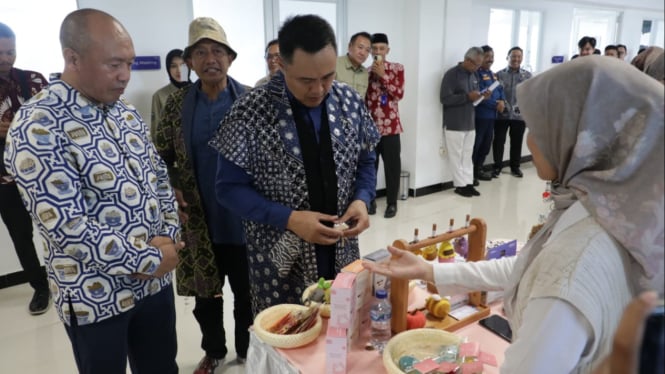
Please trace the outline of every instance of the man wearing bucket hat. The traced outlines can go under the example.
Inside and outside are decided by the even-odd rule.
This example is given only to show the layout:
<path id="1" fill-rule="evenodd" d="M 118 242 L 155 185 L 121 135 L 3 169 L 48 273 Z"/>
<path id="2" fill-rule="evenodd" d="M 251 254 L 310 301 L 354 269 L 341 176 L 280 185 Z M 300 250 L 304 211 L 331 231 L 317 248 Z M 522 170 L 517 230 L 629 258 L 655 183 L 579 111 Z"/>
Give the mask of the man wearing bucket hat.
<path id="1" fill-rule="evenodd" d="M 326 21 L 315 15 L 299 15 L 286 20 L 278 34 L 281 70 L 267 84 L 255 88 L 235 102 L 210 144 L 221 153 L 217 177 L 218 199 L 244 218 L 250 266 L 252 310 L 255 314 L 270 306 L 283 303 L 298 303 L 305 288 L 322 277 L 332 279 L 346 265 L 359 257 L 357 236 L 369 226 L 367 206 L 374 197 L 376 180 L 374 147 L 378 141 L 379 134 L 359 94 L 349 86 L 335 81 L 337 50 L 334 32 Z M 350 227 L 345 230 L 333 225 L 343 222 Z"/>
<path id="2" fill-rule="evenodd" d="M 249 327 L 252 321 L 249 299 L 247 258 L 245 241 L 240 218 L 218 203 L 215 194 L 215 175 L 217 168 L 217 152 L 207 144 L 234 101 L 248 89 L 226 73 L 238 54 L 232 48 L 222 27 L 212 18 L 203 17 L 194 19 L 189 25 L 189 42 L 183 53 L 186 64 L 200 77 L 195 83 L 173 93 L 167 101 L 156 135 L 156 145 L 169 170 L 170 178 L 178 199 L 184 236 L 189 245 L 180 252 L 180 262 L 176 270 L 178 295 L 195 296 L 195 307 L 193 312 L 202 332 L 202 349 L 206 352 L 194 373 L 199 374 L 211 373 L 221 364 L 227 353 L 223 316 L 222 288 L 227 275 L 234 296 L 235 344 L 238 362 L 244 362 L 249 344 Z"/>

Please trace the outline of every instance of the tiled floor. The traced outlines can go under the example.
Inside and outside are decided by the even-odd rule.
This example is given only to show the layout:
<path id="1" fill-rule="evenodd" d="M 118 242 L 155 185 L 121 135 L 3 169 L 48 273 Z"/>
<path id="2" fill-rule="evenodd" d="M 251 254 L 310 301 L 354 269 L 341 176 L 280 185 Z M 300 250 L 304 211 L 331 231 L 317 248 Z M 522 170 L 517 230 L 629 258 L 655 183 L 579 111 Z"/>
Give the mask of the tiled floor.
<path id="1" fill-rule="evenodd" d="M 432 223 L 437 223 L 439 231 L 446 231 L 450 218 L 455 218 L 455 228 L 462 226 L 466 214 L 485 219 L 488 229 L 488 239 L 499 238 L 515 238 L 524 242 L 533 224 L 537 223 L 539 214 L 546 212 L 547 207 L 540 198 L 546 184 L 538 178 L 530 163 L 523 166 L 524 179 L 515 178 L 505 172 L 499 178 L 489 182 L 482 182 L 478 189 L 483 195 L 479 197 L 464 198 L 455 194 L 450 190 L 398 202 L 398 212 L 396 218 L 384 219 L 385 199 L 378 199 L 377 215 L 371 217 L 371 226 L 360 238 L 361 256 L 401 238 L 411 240 L 414 228 L 419 228 L 422 238 L 430 235 Z M 27 305 L 32 294 L 31 288 L 26 284 L 0 290 L 0 373 L 42 374 L 71 374 L 76 372 L 70 345 L 63 327 L 52 308 L 42 316 L 31 317 L 27 311 Z M 200 332 L 192 314 L 193 298 L 176 297 L 177 314 L 178 360 L 181 373 L 191 373 L 203 353 L 200 348 Z M 235 364 L 235 352 L 229 332 L 233 331 L 232 310 L 232 300 L 225 302 L 225 327 L 230 341 L 228 363 L 218 369 L 217 373 L 243 373 L 245 367 Z M 231 295 L 228 285 L 225 294 Z"/>

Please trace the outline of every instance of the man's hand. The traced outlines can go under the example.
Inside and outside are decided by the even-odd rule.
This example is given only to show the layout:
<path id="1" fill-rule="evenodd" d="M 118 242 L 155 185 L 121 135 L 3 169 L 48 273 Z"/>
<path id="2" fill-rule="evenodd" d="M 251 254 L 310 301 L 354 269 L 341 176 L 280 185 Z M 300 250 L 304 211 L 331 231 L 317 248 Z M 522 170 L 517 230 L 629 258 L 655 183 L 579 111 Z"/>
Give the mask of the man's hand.
<path id="1" fill-rule="evenodd" d="M 371 66 L 370 68 L 371 72 L 375 73 L 377 75 L 382 78 L 385 76 L 385 67 L 382 60 L 381 61 L 377 60 L 375 60 Z"/>
<path id="2" fill-rule="evenodd" d="M 149 245 L 158 248 L 162 253 L 162 260 L 159 266 L 152 275 L 140 273 L 136 273 L 132 274 L 132 277 L 140 280 L 148 280 L 154 278 L 158 278 L 171 271 L 177 266 L 179 260 L 178 259 L 177 252 L 184 247 L 185 243 L 183 241 L 176 244 L 169 237 L 163 236 L 157 236 L 150 240 Z"/>
<path id="3" fill-rule="evenodd" d="M 0 138 L 6 138 L 7 134 L 8 131 L 11 124 L 11 122 L 7 121 L 0 120 Z"/>
<path id="4" fill-rule="evenodd" d="M 150 245 L 156 246 L 162 253 L 162 260 L 159 266 L 151 276 L 158 278 L 173 270 L 179 262 L 177 252 L 183 248 L 185 244 L 184 242 L 174 243 L 170 238 L 162 237 L 155 237 L 150 241 Z"/>
<path id="5" fill-rule="evenodd" d="M 470 101 L 474 102 L 482 96 L 480 92 L 477 90 L 475 90 L 468 93 L 467 96 L 468 97 Z"/>
<path id="6" fill-rule="evenodd" d="M 294 210 L 289 217 L 287 225 L 287 229 L 293 232 L 302 239 L 310 243 L 324 245 L 330 245 L 335 243 L 343 237 L 340 231 L 331 227 L 326 226 L 321 222 L 329 222 L 333 223 L 337 221 L 338 217 L 312 211 L 298 211 Z"/>
<path id="7" fill-rule="evenodd" d="M 354 200 L 348 207 L 345 213 L 338 221 L 347 223 L 350 228 L 342 232 L 344 237 L 354 237 L 358 235 L 369 227 L 369 217 L 366 204 L 361 200 Z"/>
<path id="8" fill-rule="evenodd" d="M 175 197 L 178 205 L 178 214 L 182 225 L 186 223 L 188 219 L 188 215 L 185 211 L 185 210 L 188 206 L 188 204 L 185 200 L 183 196 L 182 190 L 174 188 Z"/>
<path id="9" fill-rule="evenodd" d="M 505 109 L 505 102 L 502 100 L 497 100 L 497 104 L 496 109 L 498 113 L 503 113 L 503 112 Z"/>

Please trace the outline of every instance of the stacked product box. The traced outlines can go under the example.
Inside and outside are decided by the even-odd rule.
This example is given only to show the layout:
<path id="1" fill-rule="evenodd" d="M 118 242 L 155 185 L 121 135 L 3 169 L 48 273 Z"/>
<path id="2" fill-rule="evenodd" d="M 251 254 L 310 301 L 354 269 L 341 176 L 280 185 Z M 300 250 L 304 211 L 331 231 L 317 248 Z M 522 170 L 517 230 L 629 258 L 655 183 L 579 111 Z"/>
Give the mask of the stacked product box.
<path id="1" fill-rule="evenodd" d="M 349 334 L 350 345 L 355 348 L 363 348 L 368 341 L 369 337 L 369 323 L 370 321 L 369 314 L 373 299 L 371 291 L 372 287 L 371 276 L 370 272 L 362 266 L 362 260 L 356 260 L 342 269 L 342 273 L 349 273 L 355 275 L 354 289 L 355 301 L 355 305 L 352 312 Z"/>
<path id="2" fill-rule="evenodd" d="M 356 274 L 341 272 L 336 277 L 331 285 L 330 306 L 330 315 L 326 337 L 326 374 L 346 373 L 348 353 L 350 345 L 351 329 L 353 325 L 354 315 L 356 303 L 356 294 L 355 290 L 356 278 Z"/>

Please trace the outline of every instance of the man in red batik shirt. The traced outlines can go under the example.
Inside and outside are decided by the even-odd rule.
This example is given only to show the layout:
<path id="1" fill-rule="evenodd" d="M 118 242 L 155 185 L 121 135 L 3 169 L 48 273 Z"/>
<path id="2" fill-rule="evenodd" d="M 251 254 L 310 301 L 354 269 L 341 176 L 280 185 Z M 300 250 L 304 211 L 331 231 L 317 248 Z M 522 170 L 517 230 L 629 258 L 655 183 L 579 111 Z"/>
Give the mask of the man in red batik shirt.
<path id="1" fill-rule="evenodd" d="M 403 130 L 399 114 L 398 103 L 404 96 L 404 68 L 402 64 L 386 61 L 385 57 L 390 51 L 387 35 L 382 33 L 376 33 L 371 36 L 371 47 L 374 61 L 370 69 L 369 80 L 369 85 L 366 95 L 366 103 L 372 117 L 381 135 L 381 139 L 376 148 L 377 155 L 376 166 L 378 171 L 379 155 L 382 159 L 384 164 L 387 207 L 384 214 L 384 218 L 393 218 L 397 212 L 397 198 L 399 187 L 401 169 L 400 144 L 400 134 Z M 369 214 L 375 214 L 376 204 L 373 199 L 369 208 Z"/>

